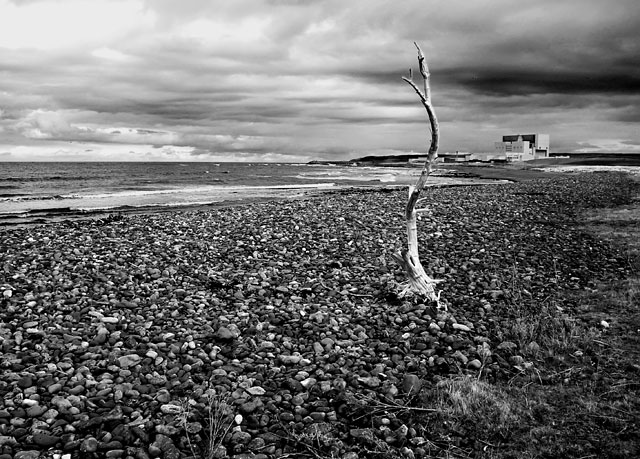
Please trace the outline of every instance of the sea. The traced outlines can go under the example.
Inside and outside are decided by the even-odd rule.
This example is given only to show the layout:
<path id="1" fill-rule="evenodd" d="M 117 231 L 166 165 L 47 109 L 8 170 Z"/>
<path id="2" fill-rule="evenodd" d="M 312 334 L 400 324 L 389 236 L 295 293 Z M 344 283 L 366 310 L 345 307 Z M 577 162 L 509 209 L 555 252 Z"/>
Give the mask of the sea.
<path id="1" fill-rule="evenodd" d="M 0 226 L 34 222 L 42 222 L 123 212 L 146 212 L 202 206 L 213 206 L 231 202 L 264 198 L 291 198 L 350 187 L 406 186 L 415 182 L 420 172 L 420 168 L 386 167 L 356 167 L 345 165 L 334 165 L 255 163 L 216 163 L 190 162 L 184 163 L 112 162 L 0 162 Z M 434 177 L 429 184 L 446 184 L 455 180 L 445 177 Z"/>

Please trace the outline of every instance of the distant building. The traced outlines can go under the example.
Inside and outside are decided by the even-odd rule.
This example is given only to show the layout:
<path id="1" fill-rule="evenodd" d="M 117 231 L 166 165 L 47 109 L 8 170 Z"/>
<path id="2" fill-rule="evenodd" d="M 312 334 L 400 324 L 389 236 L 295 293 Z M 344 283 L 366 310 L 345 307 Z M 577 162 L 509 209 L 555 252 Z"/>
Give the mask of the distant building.
<path id="1" fill-rule="evenodd" d="M 451 153 L 447 152 L 438 154 L 438 160 L 447 163 L 453 163 L 466 162 L 470 161 L 472 155 L 468 152 L 464 152 L 456 151 L 455 153 Z"/>
<path id="2" fill-rule="evenodd" d="M 506 158 L 507 161 L 523 161 L 549 157 L 549 147 L 550 143 L 548 134 L 527 134 L 525 135 L 518 134 L 502 136 L 502 142 L 495 142 L 495 151 L 497 155 Z"/>

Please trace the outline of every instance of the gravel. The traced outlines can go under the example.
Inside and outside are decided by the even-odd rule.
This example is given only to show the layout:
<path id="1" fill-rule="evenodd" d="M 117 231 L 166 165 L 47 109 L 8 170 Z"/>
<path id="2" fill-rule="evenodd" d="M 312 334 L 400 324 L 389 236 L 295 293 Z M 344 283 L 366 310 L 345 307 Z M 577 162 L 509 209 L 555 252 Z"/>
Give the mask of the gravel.
<path id="1" fill-rule="evenodd" d="M 615 280 L 627 274 L 624 256 L 614 248 L 580 231 L 576 219 L 581 208 L 625 203 L 631 183 L 620 174 L 581 174 L 523 183 L 431 189 L 427 193 L 430 210 L 419 223 L 421 259 L 428 273 L 443 280 L 441 296 L 449 303 L 449 312 L 437 311 L 417 300 L 397 298 L 402 274 L 389 255 L 404 245 L 404 191 L 348 190 L 315 198 L 200 211 L 69 222 L 0 231 L 0 459 L 37 457 L 42 450 L 63 457 L 181 458 L 202 451 L 209 423 L 207 410 L 214 392 L 225 402 L 215 406 L 229 429 L 216 450 L 217 457 L 278 457 L 298 450 L 297 438 L 325 438 L 323 448 L 345 458 L 363 457 L 358 446 L 384 442 L 401 455 L 420 457 L 419 440 L 411 437 L 415 430 L 385 418 L 376 440 L 353 416 L 353 408 L 363 400 L 394 401 L 425 391 L 441 378 L 464 374 L 495 378 L 508 377 L 532 349 L 498 338 L 496 331 L 513 319 L 508 313 L 517 280 L 519 300 L 532 306 L 563 292 L 591 288 L 598 282 Z"/>

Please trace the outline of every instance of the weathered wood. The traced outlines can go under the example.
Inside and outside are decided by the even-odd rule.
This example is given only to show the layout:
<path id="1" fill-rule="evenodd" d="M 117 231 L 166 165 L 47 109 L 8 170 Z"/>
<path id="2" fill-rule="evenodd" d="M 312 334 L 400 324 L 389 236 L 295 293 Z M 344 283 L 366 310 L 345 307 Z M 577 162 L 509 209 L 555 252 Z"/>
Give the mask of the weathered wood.
<path id="1" fill-rule="evenodd" d="M 408 248 L 398 253 L 394 254 L 394 258 L 407 274 L 408 282 L 401 295 L 416 294 L 424 297 L 429 301 L 436 303 L 439 308 L 447 308 L 440 300 L 440 295 L 435 290 L 435 285 L 439 282 L 427 275 L 419 259 L 417 229 L 417 213 L 425 211 L 425 209 L 416 210 L 416 205 L 431 173 L 436 159 L 439 146 L 439 124 L 431 101 L 430 82 L 430 73 L 423 53 L 418 44 L 414 42 L 418 52 L 418 63 L 423 82 L 423 91 L 412 81 L 412 74 L 410 70 L 410 78 L 402 77 L 414 90 L 418 95 L 428 115 L 431 138 L 430 145 L 425 163 L 415 186 L 409 187 L 409 196 L 405 211 Z"/>

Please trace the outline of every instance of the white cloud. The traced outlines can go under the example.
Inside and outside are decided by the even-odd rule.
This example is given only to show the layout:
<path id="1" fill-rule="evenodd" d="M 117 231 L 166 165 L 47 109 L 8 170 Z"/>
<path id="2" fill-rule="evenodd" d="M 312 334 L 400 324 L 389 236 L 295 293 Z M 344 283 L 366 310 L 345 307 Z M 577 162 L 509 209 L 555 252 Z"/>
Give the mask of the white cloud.
<path id="1" fill-rule="evenodd" d="M 216 47 L 223 46 L 246 45 L 258 44 L 259 41 L 266 39 L 266 32 L 271 22 L 270 18 L 256 17 L 250 17 L 231 22 L 213 18 L 209 19 L 205 18 L 197 19 L 184 25 L 178 29 L 178 35 L 188 39 L 195 39 L 201 41 L 204 45 Z"/>
<path id="2" fill-rule="evenodd" d="M 57 112 L 39 109 L 30 112 L 21 120 L 15 124 L 15 129 L 27 138 L 36 139 L 40 139 L 57 138 L 61 136 L 67 136 L 73 133 L 80 130 L 71 126 L 67 120 L 62 114 Z"/>
<path id="3" fill-rule="evenodd" d="M 94 50 L 90 53 L 95 57 L 96 57 L 110 61 L 117 61 L 122 62 L 131 59 L 131 57 L 117 50 L 107 47 L 102 47 Z"/>
<path id="4" fill-rule="evenodd" d="M 0 48 L 18 49 L 31 48 L 50 51 L 84 47 L 107 43 L 122 36 L 150 25 L 154 22 L 154 15 L 144 10 L 142 2 L 135 0 L 90 0 L 41 1 L 23 5 L 15 4 L 8 0 L 0 0 Z"/>
<path id="5" fill-rule="evenodd" d="M 596 138 L 598 139 L 589 139 L 585 141 L 576 142 L 580 145 L 585 145 L 584 147 L 576 150 L 576 151 L 585 153 L 590 152 L 609 152 L 632 153 L 640 153 L 640 143 L 629 143 L 629 139 Z"/>

